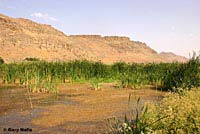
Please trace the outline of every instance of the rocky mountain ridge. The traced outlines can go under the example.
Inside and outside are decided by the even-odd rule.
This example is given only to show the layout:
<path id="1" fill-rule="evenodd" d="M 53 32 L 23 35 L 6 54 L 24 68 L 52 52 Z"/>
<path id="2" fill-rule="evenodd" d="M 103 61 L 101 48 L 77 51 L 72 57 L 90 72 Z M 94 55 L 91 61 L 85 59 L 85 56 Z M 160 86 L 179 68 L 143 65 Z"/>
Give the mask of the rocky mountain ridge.
<path id="1" fill-rule="evenodd" d="M 125 62 L 148 63 L 151 62 L 171 62 L 175 61 L 184 62 L 188 60 L 183 57 L 175 55 L 171 56 L 164 54 L 159 54 L 154 50 L 148 46 L 144 43 L 137 41 L 132 41 L 127 37 L 112 36 L 90 35 L 66 35 L 62 32 L 56 29 L 49 25 L 44 24 L 40 24 L 27 19 L 19 18 L 13 18 L 0 14 L 0 56 L 7 62 L 19 62 L 23 60 L 28 57 L 36 58 L 49 61 L 62 61 L 79 60 L 86 59 L 92 61 L 100 61 L 104 63 L 109 64 L 122 61 Z"/>

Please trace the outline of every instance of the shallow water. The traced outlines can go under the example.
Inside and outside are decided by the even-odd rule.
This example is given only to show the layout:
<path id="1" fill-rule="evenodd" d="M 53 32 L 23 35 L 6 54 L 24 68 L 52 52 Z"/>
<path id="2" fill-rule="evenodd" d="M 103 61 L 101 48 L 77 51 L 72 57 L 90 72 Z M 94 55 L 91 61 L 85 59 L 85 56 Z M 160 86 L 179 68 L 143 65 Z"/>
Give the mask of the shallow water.
<path id="1" fill-rule="evenodd" d="M 1 88 L 0 91 L 1 95 L 0 96 L 0 133 L 10 134 L 18 133 L 16 132 L 8 131 L 4 131 L 4 129 L 8 129 L 11 128 L 13 129 L 28 128 L 32 129 L 32 132 L 28 132 L 32 134 L 43 133 L 49 133 L 53 131 L 61 132 L 65 133 L 67 131 L 64 129 L 62 130 L 59 126 L 55 127 L 50 127 L 46 128 L 39 126 L 33 124 L 32 121 L 34 118 L 39 118 L 39 117 L 41 113 L 46 111 L 48 109 L 44 109 L 44 107 L 46 107 L 59 104 L 72 105 L 76 105 L 77 103 L 67 99 L 65 98 L 69 96 L 58 95 L 60 96 L 54 95 L 47 95 L 39 97 L 35 97 L 32 93 L 32 98 L 33 108 L 30 107 L 30 102 L 29 98 L 27 94 L 27 90 L 24 88 L 19 87 L 17 88 L 14 86 L 6 86 L 5 88 Z M 41 131 L 44 130 L 45 128 L 45 131 Z"/>
<path id="2" fill-rule="evenodd" d="M 142 98 L 140 102 L 141 105 L 148 101 L 156 102 L 162 97 L 161 93 L 155 96 L 156 92 L 152 90 L 146 92 L 146 90 L 142 91 L 122 90 L 118 90 L 112 89 L 113 87 L 106 86 L 107 89 L 99 91 L 88 90 L 88 86 L 84 85 L 72 85 L 64 86 L 64 90 L 58 94 L 36 93 L 31 93 L 31 102 L 26 89 L 22 87 L 16 87 L 8 86 L 5 88 L 0 88 L 0 133 L 6 134 L 9 131 L 2 131 L 5 129 L 11 128 L 15 129 L 20 128 L 29 128 L 33 131 L 25 134 L 51 134 L 49 133 L 58 134 L 89 134 L 98 133 L 100 134 L 106 132 L 106 119 L 114 116 L 123 117 L 124 114 L 130 110 L 127 110 L 128 105 L 128 99 L 129 93 L 136 92 L 136 97 L 140 96 Z M 132 108 L 136 105 L 131 102 Z M 31 108 L 31 103 L 33 104 L 33 108 Z M 80 86 L 80 90 L 76 90 L 79 88 Z"/>

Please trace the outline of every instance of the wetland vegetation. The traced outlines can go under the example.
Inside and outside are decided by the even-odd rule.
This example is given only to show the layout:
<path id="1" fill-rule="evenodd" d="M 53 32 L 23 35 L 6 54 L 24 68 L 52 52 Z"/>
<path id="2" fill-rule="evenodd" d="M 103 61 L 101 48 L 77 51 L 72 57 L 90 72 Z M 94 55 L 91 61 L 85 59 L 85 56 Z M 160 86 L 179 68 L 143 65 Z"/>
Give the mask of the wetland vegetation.
<path id="1" fill-rule="evenodd" d="M 94 121 L 101 118 L 107 118 L 110 116 L 118 116 L 114 120 L 114 122 L 109 120 L 109 133 L 129 134 L 148 133 L 199 133 L 200 131 L 199 115 L 200 111 L 199 89 L 198 88 L 200 84 L 200 65 L 199 56 L 193 56 L 187 63 L 162 63 L 158 64 L 154 63 L 143 64 L 129 63 L 125 63 L 121 62 L 110 65 L 103 64 L 100 62 L 90 62 L 85 60 L 81 61 L 61 62 L 51 62 L 39 61 L 32 58 L 21 63 L 11 63 L 7 64 L 2 62 L 0 65 L 0 79 L 1 83 L 0 96 L 5 96 L 18 90 L 24 89 L 26 101 L 24 102 L 26 111 L 30 103 L 34 106 L 41 106 L 38 102 L 43 102 L 46 100 L 57 101 L 59 103 L 53 103 L 57 106 L 51 105 L 51 113 L 47 110 L 49 114 L 45 115 L 39 119 L 32 119 L 32 123 L 48 127 L 43 122 L 49 122 L 50 126 L 54 126 L 62 124 L 68 121 L 80 121 L 84 122 L 84 120 L 91 121 L 85 117 L 89 117 Z M 139 103 L 139 99 L 134 107 L 129 109 L 127 105 L 128 94 L 135 92 L 137 96 L 145 100 L 145 96 L 152 97 L 143 103 Z M 1 106 L 5 108 L 2 112 L 13 108 L 7 106 L 14 101 L 10 101 L 5 106 L 3 100 Z M 154 100 L 153 96 L 157 95 L 156 103 L 146 104 L 150 100 Z M 115 107 L 120 114 L 115 114 L 116 111 L 107 106 L 113 107 L 119 104 L 119 106 Z M 124 120 L 120 117 L 124 111 L 126 115 Z M 68 115 L 74 115 L 78 115 L 76 120 L 72 118 Z M 14 97 L 16 102 L 18 98 L 23 99 L 21 92 L 19 97 Z M 75 105 L 77 105 L 83 113 L 79 113 Z M 56 116 L 57 121 L 51 122 L 54 116 Z M 93 110 L 90 115 L 86 114 L 89 110 Z M 68 116 L 62 115 L 67 111 Z M 69 103 L 73 106 L 64 106 Z M 11 92 L 7 92 L 7 90 L 12 88 Z M 84 103 L 80 107 L 78 103 Z M 159 98 L 164 96 L 164 100 Z M 147 94 L 150 92 L 154 92 L 149 95 Z M 104 109 L 105 114 L 101 112 Z"/>

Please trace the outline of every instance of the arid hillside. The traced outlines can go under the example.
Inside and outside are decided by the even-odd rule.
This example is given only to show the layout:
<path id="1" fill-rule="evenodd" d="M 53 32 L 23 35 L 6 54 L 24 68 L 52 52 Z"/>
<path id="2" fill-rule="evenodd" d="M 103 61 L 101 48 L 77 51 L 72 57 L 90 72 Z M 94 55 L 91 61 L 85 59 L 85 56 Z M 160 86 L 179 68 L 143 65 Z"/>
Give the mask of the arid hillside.
<path id="1" fill-rule="evenodd" d="M 184 62 L 188 60 L 184 57 L 177 55 L 173 54 L 175 53 L 169 52 L 162 52 L 158 54 L 163 58 L 167 60 L 165 61 L 172 62 L 177 62 L 175 61 Z"/>
<path id="2" fill-rule="evenodd" d="M 28 57 L 41 59 L 49 61 L 66 61 L 78 59 L 85 59 L 93 61 L 101 61 L 108 64 L 121 61 L 128 62 L 146 63 L 149 62 L 169 62 L 176 61 L 183 62 L 187 60 L 186 58 L 169 53 L 168 54 L 164 53 L 159 54 L 154 50 L 149 47 L 144 43 L 137 41 L 131 41 L 128 37 L 108 36 L 103 37 L 99 35 L 67 35 L 57 30 L 49 25 L 43 24 L 39 24 L 30 20 L 21 18 L 13 18 L 0 14 L 0 56 L 7 62 L 18 62 L 23 60 Z"/>

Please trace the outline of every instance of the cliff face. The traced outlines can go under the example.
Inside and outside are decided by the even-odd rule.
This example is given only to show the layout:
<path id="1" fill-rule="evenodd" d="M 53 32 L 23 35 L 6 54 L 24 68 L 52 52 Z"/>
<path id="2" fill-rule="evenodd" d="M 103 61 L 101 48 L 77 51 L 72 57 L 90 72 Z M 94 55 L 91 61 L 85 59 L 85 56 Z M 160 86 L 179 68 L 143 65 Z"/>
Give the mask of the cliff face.
<path id="1" fill-rule="evenodd" d="M 154 50 L 149 47 L 144 43 L 136 41 L 131 41 L 128 37 L 108 36 L 103 37 L 99 35 L 70 35 L 68 36 L 52 27 L 50 25 L 40 24 L 34 22 L 30 20 L 21 18 L 17 19 L 13 18 L 0 14 L 0 56 L 7 62 L 16 62 L 21 61 L 27 57 L 32 57 L 52 61 L 58 60 L 62 61 L 66 61 L 78 59 L 85 59 L 95 61 L 101 61 L 105 63 L 111 63 L 120 61 L 129 62 L 135 62 L 139 63 L 144 62 L 144 63 L 151 62 L 158 62 L 185 61 L 173 55 L 173 60 L 170 60 L 171 58 L 163 56 L 159 54 Z"/>

